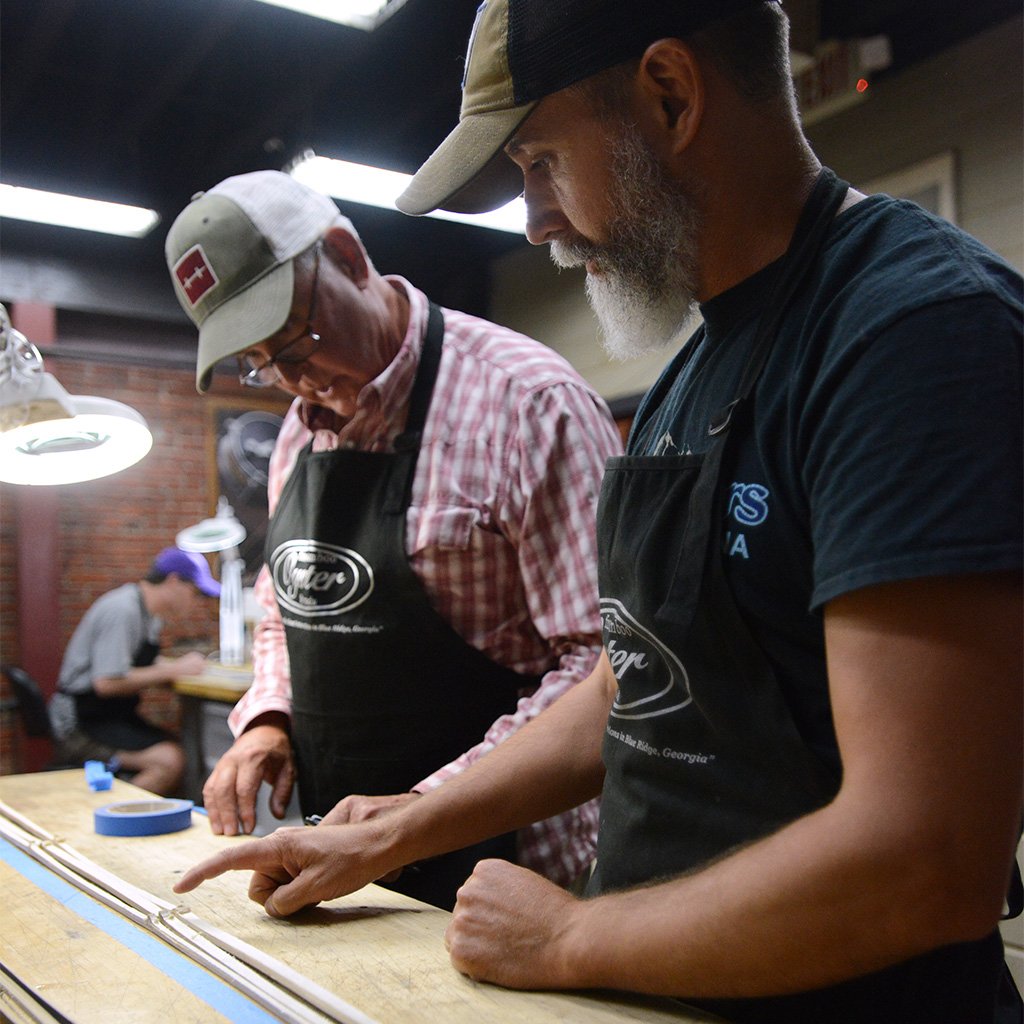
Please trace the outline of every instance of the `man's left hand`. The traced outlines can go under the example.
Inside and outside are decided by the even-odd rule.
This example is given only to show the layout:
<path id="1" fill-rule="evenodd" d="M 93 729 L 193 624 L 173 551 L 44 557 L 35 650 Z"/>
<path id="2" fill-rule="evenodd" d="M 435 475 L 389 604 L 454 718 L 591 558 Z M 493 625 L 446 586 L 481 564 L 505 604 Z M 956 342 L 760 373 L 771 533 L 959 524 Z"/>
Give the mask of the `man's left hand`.
<path id="1" fill-rule="evenodd" d="M 512 988 L 548 989 L 575 986 L 568 974 L 560 969 L 565 966 L 571 924 L 583 903 L 542 876 L 502 860 L 482 860 L 458 892 L 456 905 L 445 935 L 445 943 L 456 969 L 474 980 L 486 981 Z"/>

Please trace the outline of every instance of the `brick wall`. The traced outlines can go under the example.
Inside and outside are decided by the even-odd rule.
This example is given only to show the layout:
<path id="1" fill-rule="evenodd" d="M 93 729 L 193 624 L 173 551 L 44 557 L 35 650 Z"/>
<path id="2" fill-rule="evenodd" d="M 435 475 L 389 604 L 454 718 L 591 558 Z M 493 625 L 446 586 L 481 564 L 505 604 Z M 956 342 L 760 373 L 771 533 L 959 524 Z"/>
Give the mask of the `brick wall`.
<path id="1" fill-rule="evenodd" d="M 57 494 L 59 531 L 58 548 L 61 558 L 58 636 L 41 636 L 26 628 L 19 637 L 17 613 L 18 545 L 33 541 L 18 534 L 17 504 L 24 489 L 0 483 L 0 661 L 23 664 L 27 647 L 36 644 L 65 646 L 78 621 L 95 599 L 118 585 L 144 577 L 155 552 L 173 543 L 177 531 L 214 513 L 218 489 L 213 454 L 213 411 L 220 399 L 236 404 L 245 397 L 232 379 L 219 377 L 206 397 L 196 394 L 193 371 L 64 358 L 52 350 L 45 358 L 46 367 L 70 393 L 121 400 L 143 414 L 154 436 L 153 450 L 140 463 L 112 477 L 60 487 Z M 218 646 L 217 602 L 211 601 L 203 613 L 182 624 L 170 624 L 162 637 L 168 654 L 195 648 L 210 652 Z M 25 745 L 13 711 L 0 712 L 0 775 L 25 770 Z M 179 713 L 176 697 L 166 690 L 145 695 L 142 712 L 164 727 L 177 728 Z M 274 411 L 282 413 L 287 406 L 284 396 L 269 399 Z M 39 679 L 42 689 L 51 692 L 55 679 Z M 262 394 L 252 405 L 266 408 Z M 0 690 L 0 701 L 12 695 Z M 210 557 L 216 575 L 215 556 Z"/>

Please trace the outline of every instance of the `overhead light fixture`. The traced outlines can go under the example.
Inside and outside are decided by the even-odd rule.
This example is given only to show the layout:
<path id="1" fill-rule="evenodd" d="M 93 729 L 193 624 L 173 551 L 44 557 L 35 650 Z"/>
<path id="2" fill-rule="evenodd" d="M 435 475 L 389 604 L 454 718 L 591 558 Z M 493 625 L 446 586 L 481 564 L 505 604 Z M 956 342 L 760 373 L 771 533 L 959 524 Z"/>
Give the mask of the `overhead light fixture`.
<path id="1" fill-rule="evenodd" d="M 0 183 L 0 217 L 15 219 L 137 238 L 145 237 L 159 222 L 159 214 L 150 209 L 50 192 Z"/>
<path id="2" fill-rule="evenodd" d="M 0 305 L 0 481 L 24 485 L 52 485 L 74 483 L 100 478 L 128 468 L 146 455 L 152 446 L 152 436 L 143 417 L 128 405 L 103 398 L 69 395 L 52 375 L 43 371 L 43 360 L 37 348 L 12 327 L 6 309 Z"/>
<path id="3" fill-rule="evenodd" d="M 377 27 L 397 10 L 404 5 L 405 0 L 262 0 L 264 3 L 336 23 L 369 31 Z"/>
<path id="4" fill-rule="evenodd" d="M 183 550 L 202 553 L 218 552 L 220 556 L 221 595 L 219 601 L 220 650 L 218 655 L 221 665 L 241 665 L 244 660 L 245 633 L 243 606 L 242 573 L 244 562 L 237 548 L 246 537 L 246 529 L 235 516 L 232 508 L 225 497 L 221 495 L 215 515 L 179 532 L 175 540 L 176 545 Z"/>
<path id="5" fill-rule="evenodd" d="M 307 151 L 286 167 L 285 171 L 307 186 L 339 199 L 397 211 L 395 201 L 404 190 L 412 176 L 408 174 L 345 161 L 318 156 L 311 151 Z M 521 196 L 497 210 L 480 214 L 464 214 L 438 210 L 425 215 L 429 217 L 524 235 L 526 225 L 526 206 Z"/>

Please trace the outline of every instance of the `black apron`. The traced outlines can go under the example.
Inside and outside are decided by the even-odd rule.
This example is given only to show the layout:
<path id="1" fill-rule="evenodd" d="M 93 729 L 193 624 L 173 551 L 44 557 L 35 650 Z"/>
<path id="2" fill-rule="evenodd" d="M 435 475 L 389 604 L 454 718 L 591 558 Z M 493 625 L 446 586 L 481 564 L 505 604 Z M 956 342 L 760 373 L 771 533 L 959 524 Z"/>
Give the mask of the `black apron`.
<path id="1" fill-rule="evenodd" d="M 141 697 L 139 693 L 121 696 L 101 697 L 91 689 L 87 692 L 75 694 L 77 724 L 82 730 L 97 739 L 107 739 L 111 729 L 116 729 L 111 738 L 112 746 L 125 746 L 125 736 L 120 732 L 119 723 L 124 723 L 131 727 L 141 727 L 145 732 L 138 742 L 149 736 L 148 730 L 152 729 L 157 738 L 149 738 L 148 745 L 170 737 L 169 733 L 157 729 L 141 719 L 137 712 Z M 146 637 L 132 655 L 131 667 L 147 667 L 155 663 L 160 651 L 160 645 L 151 641 Z M 144 604 L 141 588 L 137 587 L 137 595 L 147 627 L 151 618 Z M 125 749 L 142 749 L 142 747 L 129 743 Z"/>
<path id="2" fill-rule="evenodd" d="M 292 740 L 297 766 L 301 812 L 323 815 L 348 794 L 380 795 L 402 793 L 479 742 L 498 716 L 513 711 L 520 694 L 535 689 L 538 681 L 496 664 L 462 639 L 433 609 L 406 556 L 406 518 L 420 443 L 440 359 L 444 328 L 441 310 L 432 305 L 405 429 L 388 453 L 341 449 L 313 454 L 310 445 L 298 457 L 269 527 L 265 554 L 285 628 L 292 686 Z M 393 888 L 450 910 L 456 890 L 483 856 L 516 860 L 513 834 L 407 868 Z"/>
<path id="3" fill-rule="evenodd" d="M 602 746 L 607 779 L 603 790 L 596 869 L 590 892 L 606 892 L 681 874 L 829 803 L 841 782 L 802 739 L 769 663 L 737 608 L 724 572 L 722 550 L 723 491 L 718 485 L 728 460 L 730 428 L 749 415 L 748 400 L 765 363 L 789 301 L 815 259 L 848 187 L 826 169 L 817 180 L 780 267 L 735 398 L 707 425 L 711 443 L 706 454 L 619 457 L 608 460 L 598 512 L 599 579 L 604 643 L 619 685 Z M 862 982 L 832 988 L 822 1003 L 818 994 L 775 1000 L 708 1001 L 705 1005 L 733 1020 L 798 1022 L 908 1021 L 919 1019 L 885 1002 L 894 983 L 896 992 L 907 987 L 899 978 L 877 985 L 873 975 L 862 998 L 854 991 Z M 654 410 L 672 382 L 666 379 L 645 409 Z"/>

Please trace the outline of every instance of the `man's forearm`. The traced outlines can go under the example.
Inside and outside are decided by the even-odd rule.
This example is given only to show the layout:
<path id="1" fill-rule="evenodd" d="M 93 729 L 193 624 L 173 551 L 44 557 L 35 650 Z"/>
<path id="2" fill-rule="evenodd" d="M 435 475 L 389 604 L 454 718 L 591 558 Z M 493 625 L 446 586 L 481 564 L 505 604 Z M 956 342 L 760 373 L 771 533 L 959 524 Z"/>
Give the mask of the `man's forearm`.
<path id="1" fill-rule="evenodd" d="M 331 824 L 329 814 L 316 829 L 282 829 L 254 842 L 225 848 L 184 874 L 173 887 L 180 894 L 227 870 L 251 870 L 250 897 L 264 905 L 270 916 L 282 917 L 320 901 L 348 893 L 399 868 L 517 828 L 591 798 L 599 792 L 603 775 L 599 748 L 613 692 L 600 666 L 611 672 L 604 658 L 595 673 L 528 725 L 467 770 L 435 790 L 389 813 L 355 824 Z"/>
<path id="2" fill-rule="evenodd" d="M 510 736 L 534 719 L 572 688 L 588 677 L 595 667 L 599 656 L 599 649 L 589 647 L 583 642 L 571 644 L 566 641 L 561 645 L 569 648 L 561 655 L 558 667 L 545 674 L 538 689 L 528 697 L 519 700 L 514 711 L 498 718 L 489 728 L 481 741 L 451 762 L 437 769 L 412 788 L 419 793 L 426 793 L 448 781 L 500 745 Z"/>
<path id="3" fill-rule="evenodd" d="M 867 842 L 868 821 L 859 830 L 838 808 L 826 808 L 692 876 L 576 904 L 571 925 L 553 959 L 565 964 L 564 973 L 553 986 L 574 988 L 600 986 L 683 997 L 752 997 L 813 989 L 876 970 L 931 949 L 940 943 L 929 924 L 944 902 L 945 878 L 929 873 L 927 852 Z M 964 938 L 950 930 L 947 941 Z"/>
<path id="4" fill-rule="evenodd" d="M 750 996 L 815 988 L 889 965 L 941 946 L 984 938 L 996 928 L 1019 830 L 1021 807 L 1021 591 L 1017 576 L 934 578 L 862 589 L 831 602 L 824 618 L 833 710 L 844 768 L 841 791 L 831 804 L 693 874 L 651 888 L 609 896 L 573 907 L 570 924 L 551 959 L 567 965 L 557 984 L 578 987 L 597 984 L 681 996 Z M 962 699 L 969 680 L 970 699 Z"/>
<path id="5" fill-rule="evenodd" d="M 594 673 L 533 720 L 465 771 L 395 814 L 388 840 L 401 852 L 404 864 L 455 849 L 559 813 L 599 794 L 603 776 L 600 747 L 611 699 L 602 670 L 603 658 Z"/>
<path id="6" fill-rule="evenodd" d="M 291 697 L 289 665 L 284 628 L 277 608 L 267 609 L 265 602 L 274 595 L 268 583 L 264 583 L 261 605 L 265 610 L 264 617 L 255 628 L 252 653 L 253 675 L 252 683 L 229 713 L 228 724 L 236 738 L 255 724 L 266 714 L 279 714 L 286 719 L 290 718 Z M 265 566 L 257 583 L 257 595 L 260 596 L 261 582 L 266 571 Z"/>
<path id="7" fill-rule="evenodd" d="M 129 696 L 140 692 L 149 687 L 167 684 L 177 677 L 172 666 L 157 662 L 150 666 L 132 667 L 122 676 L 96 678 L 93 683 L 94 690 L 101 697 Z"/>

